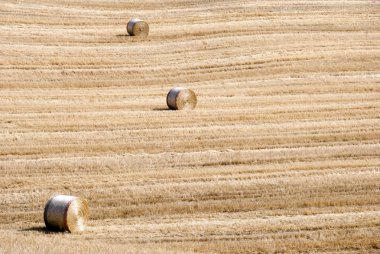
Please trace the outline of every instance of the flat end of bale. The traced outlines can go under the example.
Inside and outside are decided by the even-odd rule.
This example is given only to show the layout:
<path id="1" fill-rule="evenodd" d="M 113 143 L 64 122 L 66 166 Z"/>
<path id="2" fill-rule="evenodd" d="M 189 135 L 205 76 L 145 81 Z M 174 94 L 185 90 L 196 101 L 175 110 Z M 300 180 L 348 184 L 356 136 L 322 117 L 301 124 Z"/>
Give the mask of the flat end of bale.
<path id="1" fill-rule="evenodd" d="M 68 232 L 75 233 L 82 232 L 86 229 L 88 217 L 89 217 L 89 209 L 87 200 L 79 198 L 76 198 L 76 199 L 72 201 L 68 208 L 66 218 L 66 228 Z"/>

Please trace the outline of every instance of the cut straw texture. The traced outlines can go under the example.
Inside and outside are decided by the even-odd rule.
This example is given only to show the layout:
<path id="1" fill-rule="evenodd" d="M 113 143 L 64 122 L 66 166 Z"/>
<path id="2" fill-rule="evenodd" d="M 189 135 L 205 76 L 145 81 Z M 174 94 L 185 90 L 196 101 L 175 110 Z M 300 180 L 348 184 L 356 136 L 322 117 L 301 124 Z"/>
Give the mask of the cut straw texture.
<path id="1" fill-rule="evenodd" d="M 171 89 L 167 95 L 167 104 L 170 109 L 175 110 L 190 110 L 195 108 L 197 103 L 197 98 L 195 94 L 192 90 L 185 88 L 179 87 L 175 87 Z"/>
<path id="2" fill-rule="evenodd" d="M 129 35 L 134 36 L 148 36 L 149 32 L 149 27 L 148 23 L 142 20 L 135 18 L 133 18 L 128 22 L 127 27 L 127 31 Z"/>
<path id="3" fill-rule="evenodd" d="M 86 200 L 77 197 L 65 195 L 58 195 L 49 199 L 45 207 L 44 214 L 44 218 L 45 224 L 47 229 L 57 231 L 80 232 L 85 230 L 86 225 L 88 218 L 89 213 L 88 204 Z"/>

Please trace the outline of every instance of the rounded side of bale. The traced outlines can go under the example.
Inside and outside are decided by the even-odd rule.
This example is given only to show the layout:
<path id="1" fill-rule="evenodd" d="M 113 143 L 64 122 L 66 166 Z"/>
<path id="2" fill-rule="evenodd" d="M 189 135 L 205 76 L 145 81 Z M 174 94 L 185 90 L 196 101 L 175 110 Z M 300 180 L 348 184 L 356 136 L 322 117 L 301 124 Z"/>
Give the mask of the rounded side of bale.
<path id="1" fill-rule="evenodd" d="M 173 87 L 169 92 L 167 95 L 167 99 L 166 97 L 168 107 L 173 110 L 177 110 L 178 109 L 176 103 L 176 99 L 178 95 L 184 88 L 180 87 Z"/>
<path id="2" fill-rule="evenodd" d="M 87 201 L 83 199 L 77 197 L 65 195 L 58 195 L 51 198 L 46 204 L 44 212 L 44 218 L 45 224 L 47 229 L 52 230 L 59 231 L 80 232 L 84 230 L 87 222 L 89 212 L 88 205 Z"/>
<path id="3" fill-rule="evenodd" d="M 195 94 L 192 90 L 185 88 L 179 87 L 175 87 L 171 89 L 167 95 L 167 104 L 170 109 L 175 110 L 190 110 L 195 108 L 197 103 L 197 98 Z"/>
<path id="4" fill-rule="evenodd" d="M 127 31 L 129 35 L 134 36 L 147 36 L 149 33 L 149 27 L 148 23 L 142 20 L 135 18 L 134 18 L 130 20 L 127 25 Z"/>
<path id="5" fill-rule="evenodd" d="M 127 30 L 128 34 L 133 35 L 133 28 L 135 24 L 141 21 L 141 20 L 136 18 L 132 18 L 128 23 L 127 26 Z"/>

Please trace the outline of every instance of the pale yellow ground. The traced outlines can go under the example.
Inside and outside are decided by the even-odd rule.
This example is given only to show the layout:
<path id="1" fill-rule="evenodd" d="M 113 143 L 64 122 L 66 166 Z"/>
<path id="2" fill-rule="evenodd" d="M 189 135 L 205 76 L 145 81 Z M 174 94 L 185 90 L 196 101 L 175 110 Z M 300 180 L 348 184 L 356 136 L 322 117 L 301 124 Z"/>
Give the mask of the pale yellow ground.
<path id="1" fill-rule="evenodd" d="M 0 9 L 0 253 L 235 253 L 274 252 L 373 253 L 380 253 L 380 2 L 368 0 L 347 1 L 269 1 L 243 0 L 219 1 L 171 0 L 157 1 L 47 0 L 23 1 L 1 0 Z M 43 208 L 49 197 L 58 193 L 80 196 L 90 201 L 91 217 L 87 231 L 81 234 L 53 233 L 44 230 Z M 195 111 L 168 111 L 165 96 L 172 86 L 189 87 L 199 96 Z M 150 24 L 150 35 L 146 38 L 129 37 L 125 26 L 132 16 L 144 19 Z"/>

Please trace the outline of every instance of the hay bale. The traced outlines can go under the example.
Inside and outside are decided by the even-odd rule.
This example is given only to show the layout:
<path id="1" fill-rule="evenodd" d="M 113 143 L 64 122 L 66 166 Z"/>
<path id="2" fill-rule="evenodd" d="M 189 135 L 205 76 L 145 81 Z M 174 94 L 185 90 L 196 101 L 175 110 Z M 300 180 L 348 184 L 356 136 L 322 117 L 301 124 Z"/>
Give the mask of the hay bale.
<path id="1" fill-rule="evenodd" d="M 175 87 L 171 89 L 167 95 L 167 104 L 170 109 L 175 110 L 181 110 L 194 109 L 197 103 L 197 98 L 195 94 L 192 90 L 185 88 L 179 87 Z"/>
<path id="2" fill-rule="evenodd" d="M 86 200 L 77 197 L 65 195 L 58 195 L 49 199 L 45 206 L 44 213 L 44 219 L 46 228 L 50 230 L 61 231 L 77 232 L 84 231 L 85 229 L 89 213 L 88 204 Z"/>
<path id="3" fill-rule="evenodd" d="M 134 36 L 148 36 L 149 32 L 149 27 L 148 23 L 142 20 L 135 18 L 133 18 L 128 22 L 127 27 L 127 31 L 129 35 Z"/>

